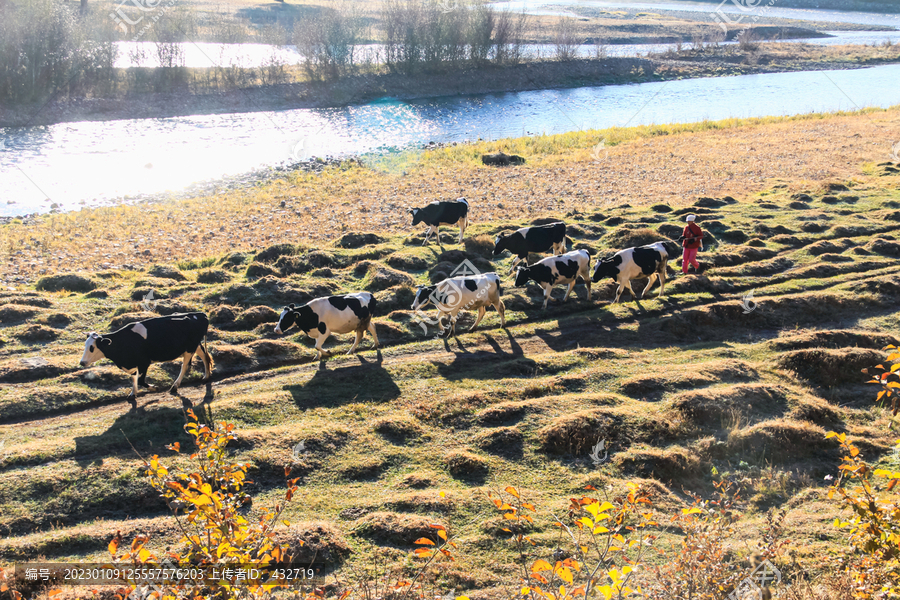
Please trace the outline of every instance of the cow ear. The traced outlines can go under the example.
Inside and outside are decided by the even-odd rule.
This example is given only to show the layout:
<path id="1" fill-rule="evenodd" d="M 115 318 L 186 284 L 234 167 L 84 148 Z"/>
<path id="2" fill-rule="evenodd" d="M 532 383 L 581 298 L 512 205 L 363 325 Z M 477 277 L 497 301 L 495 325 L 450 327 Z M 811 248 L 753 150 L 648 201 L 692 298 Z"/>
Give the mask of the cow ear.
<path id="1" fill-rule="evenodd" d="M 295 309 L 295 305 L 294 303 L 290 303 L 287 308 L 292 309 L 292 310 Z"/>

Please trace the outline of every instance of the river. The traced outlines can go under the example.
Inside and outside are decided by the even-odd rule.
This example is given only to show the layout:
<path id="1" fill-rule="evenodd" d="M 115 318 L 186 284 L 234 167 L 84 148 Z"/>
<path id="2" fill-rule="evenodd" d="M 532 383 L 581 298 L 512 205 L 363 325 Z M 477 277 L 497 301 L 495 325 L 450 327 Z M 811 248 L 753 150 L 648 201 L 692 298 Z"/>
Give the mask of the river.
<path id="1" fill-rule="evenodd" d="M 7 216 L 48 211 L 53 202 L 62 210 L 115 201 L 123 196 L 178 190 L 194 182 L 242 173 L 295 158 L 361 153 L 430 142 L 447 142 L 559 133 L 575 130 L 619 126 L 848 110 L 873 106 L 885 107 L 900 104 L 900 64 L 854 70 L 803 72 L 694 79 L 626 85 L 465 96 L 407 101 L 384 100 L 363 106 L 179 117 L 175 118 L 84 122 L 0 130 L 5 149 L 0 156 L 0 214 Z"/>

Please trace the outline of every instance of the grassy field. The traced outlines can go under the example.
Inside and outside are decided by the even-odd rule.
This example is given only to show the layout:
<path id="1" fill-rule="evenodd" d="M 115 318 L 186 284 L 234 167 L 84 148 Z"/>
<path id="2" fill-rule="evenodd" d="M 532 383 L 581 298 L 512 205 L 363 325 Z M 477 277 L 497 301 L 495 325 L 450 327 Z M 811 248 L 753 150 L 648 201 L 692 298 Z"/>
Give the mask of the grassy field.
<path id="1" fill-rule="evenodd" d="M 137 318 L 201 309 L 211 316 L 210 348 L 217 363 L 213 383 L 205 389 L 196 368 L 181 391 L 204 419 L 229 420 L 240 428 L 236 456 L 251 463 L 257 508 L 279 496 L 285 464 L 302 476 L 302 491 L 286 512 L 294 535 L 316 541 L 322 570 L 347 576 L 351 566 L 409 562 L 403 556 L 432 521 L 444 522 L 458 538 L 460 553 L 443 574 L 442 585 L 474 598 L 492 598 L 516 583 L 511 552 L 486 492 L 514 484 L 546 511 L 561 514 L 586 485 L 621 489 L 625 481 L 641 481 L 662 513 L 679 507 L 685 489 L 709 494 L 715 470 L 743 486 L 742 519 L 729 551 L 739 562 L 760 535 L 768 508 L 783 509 L 790 551 L 779 563 L 787 579 L 824 572 L 823 555 L 847 544 L 831 523 L 839 512 L 823 478 L 836 473 L 839 456 L 826 431 L 844 431 L 857 440 L 868 460 L 896 469 L 889 415 L 875 406 L 860 369 L 879 363 L 883 345 L 900 342 L 900 180 L 883 137 L 900 121 L 900 111 L 615 130 L 503 141 L 499 146 L 529 158 L 524 167 L 490 170 L 475 159 L 496 144 L 456 146 L 366 167 L 351 165 L 319 175 L 295 175 L 245 194 L 166 204 L 82 211 L 4 227 L 6 263 L 28 281 L 0 293 L 0 549 L 4 561 L 102 558 L 112 534 L 148 532 L 156 549 L 173 543 L 177 534 L 166 507 L 141 476 L 137 451 L 180 463 L 163 445 L 187 439 L 181 402 L 165 393 L 141 394 L 137 412 L 127 411 L 127 377 L 108 364 L 82 371 L 77 368 L 87 331 L 109 331 Z M 558 289 L 547 311 L 540 310 L 539 288 L 503 285 L 508 328 L 490 311 L 478 331 L 447 341 L 423 334 L 409 309 L 416 285 L 441 279 L 466 257 L 482 270 L 507 271 L 510 257 L 490 258 L 493 237 L 501 230 L 556 217 L 566 220 L 575 246 L 596 255 L 678 234 L 689 211 L 712 236 L 700 258 L 704 273 L 668 282 L 665 297 L 611 304 L 615 286 L 601 281 L 588 302 L 582 285 L 565 305 Z M 272 332 L 281 305 L 363 288 L 376 292 L 383 313 L 375 321 L 383 347 L 374 352 L 367 337 L 358 356 L 346 357 L 348 335 L 325 344 L 336 356 L 314 363 L 310 340 L 292 332 L 280 337 Z M 409 228 L 405 207 L 459 195 L 468 196 L 475 216 L 461 248 L 446 233 L 443 247 L 421 247 L 421 232 Z M 558 539 L 546 520 L 535 528 L 536 553 L 549 557 Z M 175 363 L 150 368 L 150 382 L 165 385 L 177 370 Z M 597 440 L 606 439 L 610 460 L 597 468 L 588 455 Z M 752 290 L 757 308 L 745 315 L 741 298 Z"/>

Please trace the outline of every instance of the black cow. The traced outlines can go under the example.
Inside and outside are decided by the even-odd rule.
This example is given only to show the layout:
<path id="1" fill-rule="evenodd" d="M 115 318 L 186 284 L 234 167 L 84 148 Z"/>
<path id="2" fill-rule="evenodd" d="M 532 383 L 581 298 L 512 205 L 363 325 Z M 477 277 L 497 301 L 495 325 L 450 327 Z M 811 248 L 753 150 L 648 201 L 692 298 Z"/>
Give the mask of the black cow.
<path id="1" fill-rule="evenodd" d="M 518 267 L 515 282 L 516 287 L 524 287 L 529 280 L 533 280 L 544 289 L 544 297 L 543 308 L 546 309 L 553 286 L 559 284 L 568 284 L 568 289 L 562 302 L 566 302 L 579 278 L 585 283 L 587 290 L 587 299 L 590 300 L 591 294 L 591 283 L 589 273 L 590 256 L 587 251 L 582 249 L 557 256 L 546 257 L 529 267 Z"/>
<path id="2" fill-rule="evenodd" d="M 374 347 L 380 345 L 371 318 L 376 315 L 377 305 L 374 295 L 368 292 L 360 292 L 341 296 L 333 296 L 315 299 L 300 307 L 291 304 L 284 308 L 274 331 L 280 334 L 296 324 L 300 330 L 316 340 L 317 359 L 321 360 L 328 353 L 322 350 L 323 343 L 333 333 L 342 334 L 355 331 L 356 339 L 347 354 L 351 354 L 356 350 L 366 331 L 370 332 L 374 340 Z"/>
<path id="3" fill-rule="evenodd" d="M 525 159 L 518 155 L 508 155 L 502 152 L 499 152 L 494 154 L 486 154 L 481 157 L 484 165 L 502 166 L 517 165 L 525 164 Z"/>
<path id="4" fill-rule="evenodd" d="M 663 295 L 666 278 L 666 270 L 668 261 L 676 257 L 680 249 L 677 243 L 666 241 L 655 243 L 640 247 L 625 249 L 608 258 L 599 260 L 596 264 L 592 279 L 597 282 L 604 278 L 609 277 L 619 284 L 614 302 L 618 302 L 623 291 L 627 288 L 635 299 L 639 298 L 631 288 L 630 279 L 650 278 L 640 297 L 654 285 L 657 278 L 660 282 L 660 291 L 658 297 Z"/>
<path id="5" fill-rule="evenodd" d="M 519 262 L 527 259 L 529 252 L 540 253 L 551 251 L 556 255 L 561 255 L 565 253 L 566 231 L 566 225 L 562 221 L 545 225 L 520 228 L 513 232 L 503 232 L 496 238 L 493 256 L 499 256 L 505 249 L 516 257 L 512 264 L 510 271 L 513 271 Z"/>
<path id="6" fill-rule="evenodd" d="M 80 363 L 82 367 L 87 367 L 105 357 L 132 376 L 133 389 L 128 399 L 135 408 L 138 386 L 147 387 L 146 374 L 151 363 L 170 361 L 179 358 L 183 360 L 180 373 L 169 390 L 170 394 L 177 394 L 178 388 L 188 370 L 194 354 L 199 354 L 204 363 L 204 382 L 210 379 L 213 367 L 213 360 L 206 346 L 206 338 L 209 322 L 207 316 L 201 312 L 196 312 L 157 317 L 130 324 L 114 332 L 101 335 L 92 332 L 86 341 L 84 353 Z"/>
<path id="7" fill-rule="evenodd" d="M 424 207 L 411 209 L 409 211 L 413 216 L 413 226 L 424 222 L 428 227 L 423 245 L 427 244 L 432 233 L 436 233 L 439 244 L 441 244 L 439 229 L 439 225 L 456 225 L 460 227 L 459 242 L 461 245 L 467 224 L 467 217 L 469 209 L 469 204 L 465 198 L 459 198 L 455 201 L 436 201 Z"/>

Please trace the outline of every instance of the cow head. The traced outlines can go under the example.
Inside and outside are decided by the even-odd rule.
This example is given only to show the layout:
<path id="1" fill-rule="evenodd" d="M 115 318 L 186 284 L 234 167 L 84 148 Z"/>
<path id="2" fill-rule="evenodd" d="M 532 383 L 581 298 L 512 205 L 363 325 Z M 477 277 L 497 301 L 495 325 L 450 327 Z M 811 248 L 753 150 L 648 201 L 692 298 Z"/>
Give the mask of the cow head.
<path id="1" fill-rule="evenodd" d="M 418 286 L 414 301 L 411 307 L 412 310 L 418 310 L 428 305 L 432 300 L 432 295 L 436 288 L 435 284 L 430 286 Z"/>
<path id="2" fill-rule="evenodd" d="M 596 264 L 591 280 L 595 283 L 599 282 L 600 280 L 608 277 L 615 280 L 619 273 L 619 263 L 622 261 L 616 256 L 615 256 L 604 259 L 600 259 Z"/>
<path id="3" fill-rule="evenodd" d="M 105 338 L 93 331 L 86 340 L 84 353 L 80 363 L 82 367 L 88 367 L 97 361 L 105 357 L 104 350 L 108 349 L 112 342 L 109 338 Z"/>
<path id="4" fill-rule="evenodd" d="M 294 303 L 284 307 L 275 328 L 274 332 L 278 334 L 282 334 L 292 326 L 293 326 L 296 320 L 296 308 Z"/>
<path id="5" fill-rule="evenodd" d="M 507 250 L 508 238 L 511 232 L 501 232 L 495 240 L 495 246 L 493 250 L 493 256 L 497 256 L 501 254 L 504 250 Z"/>
<path id="6" fill-rule="evenodd" d="M 413 216 L 413 220 L 412 225 L 416 225 L 422 222 L 424 217 L 422 213 L 422 209 L 416 208 L 412 208 L 414 209 L 409 209 L 409 213 Z"/>
<path id="7" fill-rule="evenodd" d="M 516 287 L 522 287 L 526 285 L 531 278 L 531 274 L 530 267 L 518 267 L 516 271 L 515 284 Z"/>

